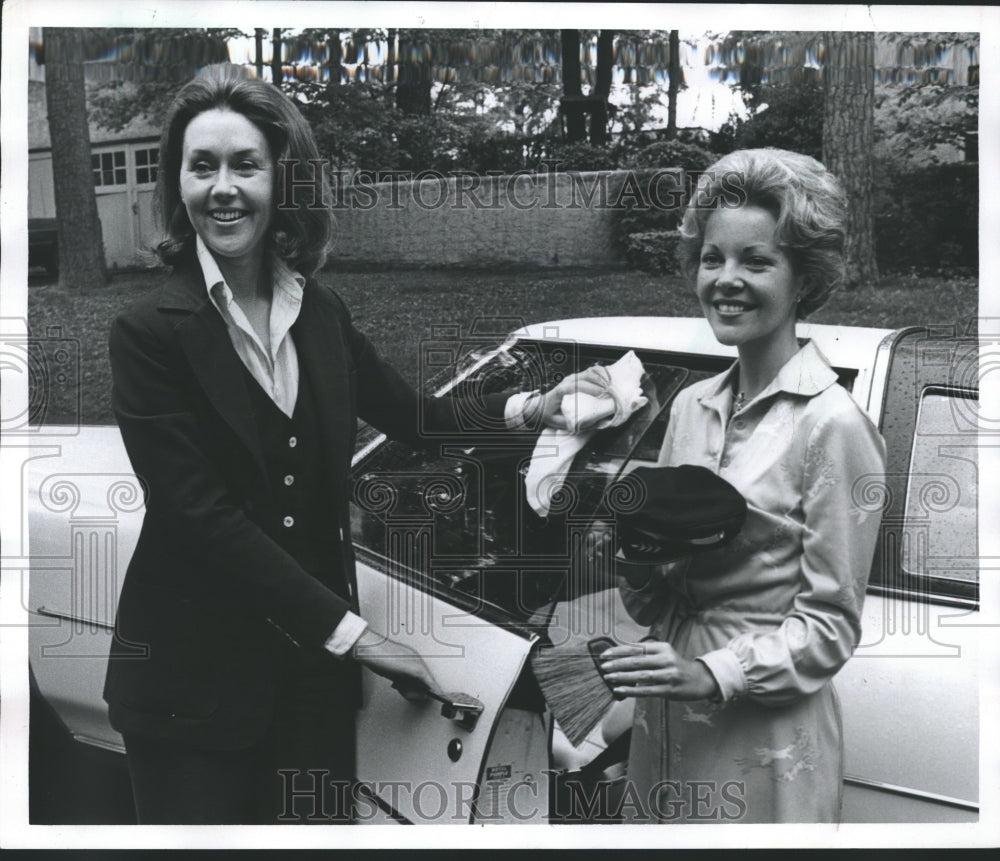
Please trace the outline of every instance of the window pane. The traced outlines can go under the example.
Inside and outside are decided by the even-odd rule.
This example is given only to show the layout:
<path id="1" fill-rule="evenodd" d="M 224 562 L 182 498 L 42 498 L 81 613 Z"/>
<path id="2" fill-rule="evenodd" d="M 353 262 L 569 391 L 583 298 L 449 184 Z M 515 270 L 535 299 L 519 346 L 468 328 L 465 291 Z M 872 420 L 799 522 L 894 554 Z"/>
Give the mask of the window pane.
<path id="1" fill-rule="evenodd" d="M 136 162 L 137 166 L 146 166 L 148 163 L 148 150 L 137 150 L 135 154 L 136 158 Z"/>
<path id="2" fill-rule="evenodd" d="M 910 574 L 974 581 L 978 578 L 977 510 L 978 480 L 977 436 L 975 426 L 969 419 L 977 410 L 977 400 L 930 390 L 921 399 L 913 445 L 906 498 L 902 560 L 903 569 Z"/>
<path id="3" fill-rule="evenodd" d="M 356 543 L 391 561 L 391 570 L 404 577 L 406 569 L 429 575 L 435 583 L 498 608 L 523 621 L 550 599 L 569 572 L 583 533 L 594 519 L 605 519 L 604 490 L 626 463 L 638 457 L 655 459 L 665 430 L 668 403 L 689 374 L 682 368 L 644 362 L 643 390 L 650 402 L 620 427 L 598 431 L 573 460 L 564 490 L 547 518 L 538 517 L 525 501 L 524 478 L 534 443 L 533 437 L 511 442 L 500 437 L 451 446 L 445 454 L 415 451 L 400 443 L 384 443 L 359 470 L 354 491 L 353 531 Z M 564 374 L 610 358 L 592 355 L 576 355 L 571 365 L 550 356 L 542 360 L 538 351 L 516 347 L 476 371 L 455 390 L 479 396 L 510 389 L 528 390 L 553 383 L 551 369 Z"/>
<path id="4" fill-rule="evenodd" d="M 115 170 L 114 174 L 115 178 L 115 184 L 123 185 L 127 183 L 126 171 L 123 167 Z"/>
<path id="5" fill-rule="evenodd" d="M 117 151 L 113 153 L 114 165 L 116 167 L 124 167 L 125 163 L 125 151 Z"/>

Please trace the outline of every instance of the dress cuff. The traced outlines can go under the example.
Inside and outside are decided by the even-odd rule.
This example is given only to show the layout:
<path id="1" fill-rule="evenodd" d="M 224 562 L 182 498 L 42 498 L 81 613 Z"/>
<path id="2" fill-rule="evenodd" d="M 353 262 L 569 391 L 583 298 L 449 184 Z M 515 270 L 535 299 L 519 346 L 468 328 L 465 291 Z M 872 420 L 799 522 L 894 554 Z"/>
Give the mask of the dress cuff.
<path id="1" fill-rule="evenodd" d="M 352 612 L 348 611 L 343 618 L 325 644 L 325 648 L 333 654 L 339 657 L 345 656 L 353 647 L 368 626 L 366 621 Z"/>
<path id="2" fill-rule="evenodd" d="M 727 701 L 745 695 L 748 690 L 748 683 L 739 660 L 735 654 L 727 648 L 722 648 L 706 653 L 696 659 L 706 665 L 718 684 L 722 700 Z"/>
<path id="3" fill-rule="evenodd" d="M 511 395 L 506 402 L 504 412 L 504 419 L 509 430 L 524 430 L 529 428 L 525 418 L 525 409 L 532 398 L 539 395 L 539 391 L 535 390 L 531 392 L 521 392 Z"/>

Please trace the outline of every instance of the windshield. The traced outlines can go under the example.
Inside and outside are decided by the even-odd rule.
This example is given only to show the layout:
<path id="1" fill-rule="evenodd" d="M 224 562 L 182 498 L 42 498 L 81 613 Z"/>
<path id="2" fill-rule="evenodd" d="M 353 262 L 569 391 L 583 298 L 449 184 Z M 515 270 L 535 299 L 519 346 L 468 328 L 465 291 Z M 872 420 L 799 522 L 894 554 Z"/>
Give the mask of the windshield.
<path id="1" fill-rule="evenodd" d="M 607 516 L 605 489 L 628 462 L 655 462 L 666 427 L 670 402 L 683 385 L 710 374 L 667 363 L 661 354 L 640 355 L 646 372 L 641 383 L 648 402 L 623 425 L 596 432 L 574 459 L 562 490 L 553 497 L 548 517 L 539 517 L 526 502 L 524 483 L 536 438 L 492 436 L 466 446 L 442 445 L 432 452 L 415 451 L 400 443 L 381 444 L 355 471 L 353 530 L 355 543 L 365 560 L 393 576 L 492 615 L 497 611 L 514 621 L 529 622 L 534 612 L 556 598 L 574 597 L 567 592 L 613 587 L 613 572 L 582 571 L 585 542 L 593 540 L 594 523 Z M 553 385 L 564 375 L 598 362 L 605 364 L 618 360 L 625 351 L 543 342 L 520 342 L 497 354 L 454 388 L 454 394 L 472 398 L 496 392 L 526 390 Z"/>

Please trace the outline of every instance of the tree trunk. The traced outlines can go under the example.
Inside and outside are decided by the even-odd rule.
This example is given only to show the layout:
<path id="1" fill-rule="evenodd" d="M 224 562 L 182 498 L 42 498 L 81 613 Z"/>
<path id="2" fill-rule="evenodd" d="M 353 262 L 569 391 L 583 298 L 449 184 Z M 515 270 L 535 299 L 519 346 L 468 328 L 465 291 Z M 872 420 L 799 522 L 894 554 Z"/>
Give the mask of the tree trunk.
<path id="1" fill-rule="evenodd" d="M 874 35 L 868 32 L 827 32 L 826 37 L 826 58 L 823 71 L 824 81 L 823 162 L 841 181 L 846 192 L 848 209 L 846 250 L 847 266 L 846 286 L 850 289 L 863 285 L 876 285 L 879 279 L 875 251 L 872 203 L 873 165 L 872 155 L 874 110 Z"/>
<path id="2" fill-rule="evenodd" d="M 387 60 L 385 70 L 385 78 L 384 82 L 387 87 L 392 85 L 395 80 L 395 70 L 397 59 L 397 33 L 395 28 L 389 28 L 387 32 Z"/>
<path id="3" fill-rule="evenodd" d="M 282 37 L 280 28 L 273 28 L 272 33 L 272 59 L 271 63 L 272 77 L 272 82 L 276 87 L 280 88 L 283 80 L 282 50 Z"/>
<path id="4" fill-rule="evenodd" d="M 342 55 L 342 45 L 339 30 L 330 30 L 328 34 L 327 43 L 327 49 L 329 58 L 328 65 L 328 78 L 327 83 L 336 86 L 341 85 L 343 76 Z"/>
<path id="5" fill-rule="evenodd" d="M 91 153 L 82 60 L 82 34 L 79 28 L 44 28 L 43 34 L 48 122 L 51 141 L 54 194 L 58 228 L 60 286 L 67 289 L 87 289 L 106 286 L 107 280 L 101 226 L 98 215 L 91 162 Z"/>
<path id="6" fill-rule="evenodd" d="M 406 115 L 428 116 L 431 112 L 431 93 L 432 85 L 429 62 L 420 59 L 424 54 L 421 46 L 414 44 L 411 34 L 404 37 L 401 33 L 398 38 L 398 61 L 399 70 L 396 94 L 396 107 Z"/>
<path id="7" fill-rule="evenodd" d="M 580 36 L 578 30 L 561 30 L 561 41 L 563 92 L 561 107 L 566 123 L 565 131 L 567 142 L 576 142 L 585 140 L 587 135 L 586 121 L 583 109 L 582 96 L 580 54 Z"/>
<path id="8" fill-rule="evenodd" d="M 608 102 L 612 81 L 614 55 L 613 51 L 614 31 L 602 30 L 598 33 L 597 48 L 597 62 L 595 84 L 592 90 L 592 110 L 590 124 L 590 143 L 601 146 L 608 144 Z"/>
<path id="9" fill-rule="evenodd" d="M 261 28 L 255 28 L 255 66 L 257 78 L 263 80 L 263 70 L 264 66 L 263 59 L 263 44 L 264 30 Z"/>
<path id="10" fill-rule="evenodd" d="M 669 76 L 668 91 L 668 115 L 667 136 L 671 139 L 676 138 L 677 128 L 677 99 L 681 81 L 681 71 L 679 53 L 679 31 L 671 30 L 669 34 L 669 63 L 668 72 Z"/>

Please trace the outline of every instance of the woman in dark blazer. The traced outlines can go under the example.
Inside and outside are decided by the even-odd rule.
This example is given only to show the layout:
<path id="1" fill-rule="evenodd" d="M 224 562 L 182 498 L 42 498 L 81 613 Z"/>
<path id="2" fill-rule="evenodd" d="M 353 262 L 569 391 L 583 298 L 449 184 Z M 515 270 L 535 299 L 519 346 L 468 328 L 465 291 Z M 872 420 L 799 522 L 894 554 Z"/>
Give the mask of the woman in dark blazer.
<path id="1" fill-rule="evenodd" d="M 390 678 L 432 688 L 435 682 L 418 654 L 379 633 L 379 619 L 362 619 L 357 602 L 348 508 L 349 473 L 358 416 L 395 438 L 422 445 L 435 434 L 454 435 L 517 424 L 560 426 L 559 399 L 586 379 L 571 379 L 508 415 L 506 398 L 489 398 L 473 419 L 447 399 L 423 399 L 380 359 L 334 292 L 309 278 L 322 264 L 331 232 L 330 211 L 282 200 L 284 170 L 294 163 L 298 179 L 318 156 L 310 128 L 282 92 L 232 65 L 210 67 L 182 89 L 172 107 L 162 140 L 157 192 L 168 236 L 158 251 L 173 270 L 163 288 L 118 317 L 110 335 L 114 409 L 130 460 L 147 493 L 145 520 L 124 582 L 105 690 L 112 724 L 124 737 L 140 823 L 350 821 L 349 787 L 354 776 L 354 723 L 361 665 Z M 325 811 L 303 793 L 326 781 Z"/>

